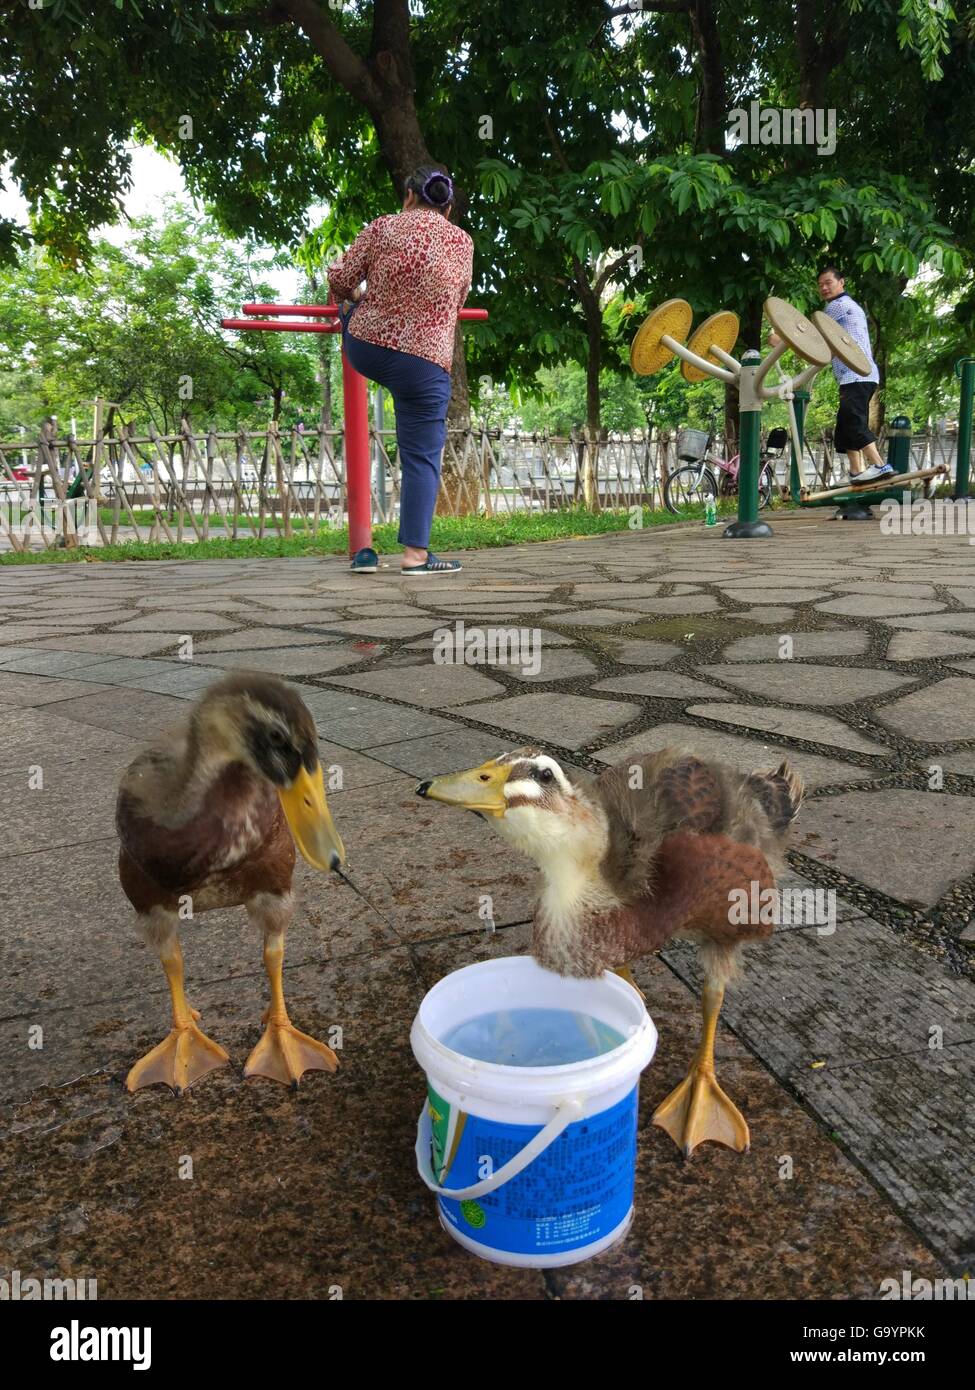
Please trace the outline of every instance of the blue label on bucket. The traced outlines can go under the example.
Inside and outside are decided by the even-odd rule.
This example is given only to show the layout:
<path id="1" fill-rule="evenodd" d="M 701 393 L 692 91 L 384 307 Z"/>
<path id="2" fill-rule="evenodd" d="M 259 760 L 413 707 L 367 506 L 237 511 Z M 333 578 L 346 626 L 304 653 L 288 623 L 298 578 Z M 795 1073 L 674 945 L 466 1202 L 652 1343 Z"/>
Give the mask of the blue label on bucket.
<path id="1" fill-rule="evenodd" d="M 632 1204 L 637 1143 L 637 1111 L 638 1089 L 636 1085 L 626 1097 L 611 1108 L 571 1125 L 524 1170 L 493 1192 L 471 1200 L 438 1199 L 443 1218 L 469 1238 L 500 1252 L 541 1255 L 569 1251 L 588 1245 L 609 1234 L 625 1220 Z M 521 1151 L 543 1126 L 512 1125 L 469 1114 L 463 1116 L 446 1176 L 439 1175 L 436 1134 L 433 1143 L 433 1159 L 442 1187 L 468 1188 L 496 1171 Z"/>

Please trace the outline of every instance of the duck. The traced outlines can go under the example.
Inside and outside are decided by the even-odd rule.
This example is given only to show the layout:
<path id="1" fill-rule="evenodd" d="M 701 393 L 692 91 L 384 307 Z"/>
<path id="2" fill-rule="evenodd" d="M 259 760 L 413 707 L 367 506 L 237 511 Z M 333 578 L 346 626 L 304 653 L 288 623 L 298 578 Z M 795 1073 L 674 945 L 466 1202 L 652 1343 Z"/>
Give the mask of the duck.
<path id="1" fill-rule="evenodd" d="M 562 975 L 589 978 L 613 969 L 635 987 L 630 962 L 680 936 L 696 943 L 704 973 L 701 1038 L 685 1079 L 656 1107 L 652 1122 L 666 1131 L 688 1158 L 703 1141 L 715 1141 L 742 1153 L 750 1147 L 750 1131 L 743 1115 L 717 1082 L 714 1065 L 715 1034 L 727 984 L 740 972 L 743 947 L 766 938 L 774 929 L 774 912 L 741 912 L 740 904 L 775 901 L 765 896 L 784 867 L 784 851 L 804 794 L 801 779 L 784 760 L 776 770 L 747 773 L 676 747 L 629 759 L 595 774 L 565 766 L 537 746 L 502 753 L 478 767 L 422 781 L 415 790 L 419 796 L 478 813 L 513 849 L 534 860 L 542 875 L 533 922 L 532 953 L 540 965 Z"/>
<path id="2" fill-rule="evenodd" d="M 262 933 L 264 965 L 270 986 L 270 1005 L 263 1018 L 265 1031 L 245 1064 L 244 1077 L 261 1076 L 295 1087 L 306 1070 L 336 1071 L 339 1061 L 330 1047 L 293 1027 L 287 1011 L 282 982 L 285 936 L 294 911 L 292 882 L 297 850 L 310 866 L 323 872 L 340 871 L 347 856 L 328 807 L 314 719 L 298 693 L 275 676 L 242 670 L 218 680 L 196 700 L 183 724 L 140 753 L 121 776 L 116 805 L 119 879 L 144 941 L 156 950 L 169 984 L 173 1025 L 167 1037 L 132 1066 L 124 1083 L 130 1092 L 161 1082 L 179 1094 L 210 1072 L 229 1063 L 228 1053 L 199 1028 L 200 1015 L 186 1000 L 180 933 L 181 923 L 216 909 L 243 906 L 251 924 Z"/>

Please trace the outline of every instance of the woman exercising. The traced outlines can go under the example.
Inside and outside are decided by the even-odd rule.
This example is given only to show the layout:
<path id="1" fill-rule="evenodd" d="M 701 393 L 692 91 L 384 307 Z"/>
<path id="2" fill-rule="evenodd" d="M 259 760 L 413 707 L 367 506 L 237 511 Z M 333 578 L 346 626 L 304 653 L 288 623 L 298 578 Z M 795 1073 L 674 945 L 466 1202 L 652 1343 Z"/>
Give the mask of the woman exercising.
<path id="1" fill-rule="evenodd" d="M 403 575 L 457 572 L 461 563 L 439 559 L 428 548 L 445 440 L 457 312 L 464 304 L 472 281 L 473 243 L 467 233 L 449 222 L 455 190 L 448 174 L 431 166 L 420 167 L 408 178 L 402 211 L 377 218 L 363 229 L 347 252 L 327 268 L 330 289 L 340 304 L 344 351 L 353 369 L 389 390 L 394 401 L 397 446 L 401 472 L 401 499 L 398 541 L 405 547 L 400 569 Z M 358 573 L 376 572 L 379 560 L 374 550 L 362 549 L 353 558 L 351 568 Z"/>

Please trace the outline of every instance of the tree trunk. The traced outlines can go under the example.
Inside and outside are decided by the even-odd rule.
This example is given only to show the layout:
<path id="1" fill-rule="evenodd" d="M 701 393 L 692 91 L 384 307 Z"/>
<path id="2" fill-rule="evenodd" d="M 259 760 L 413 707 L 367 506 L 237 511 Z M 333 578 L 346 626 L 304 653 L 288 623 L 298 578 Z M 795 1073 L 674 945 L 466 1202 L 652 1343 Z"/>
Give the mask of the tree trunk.
<path id="1" fill-rule="evenodd" d="M 728 118 L 725 71 L 715 4 L 714 0 L 696 0 L 690 10 L 690 23 L 700 62 L 700 81 L 695 148 L 698 152 L 723 154 L 725 149 L 725 128 Z"/>
<path id="2" fill-rule="evenodd" d="M 399 198 L 404 198 L 407 178 L 419 164 L 447 167 L 432 158 L 420 127 L 415 104 L 415 81 L 410 42 L 410 12 L 408 0 L 374 0 L 370 49 L 364 61 L 351 49 L 319 0 L 280 0 L 281 8 L 291 16 L 323 58 L 332 76 L 369 110 L 376 132 L 379 148 Z M 457 449 L 457 460 L 445 457 L 438 511 L 443 503 L 453 513 L 466 514 L 478 510 L 480 483 L 476 449 Z M 448 430 L 470 430 L 469 394 L 460 324 L 455 330 L 451 398 L 448 408 Z M 466 195 L 456 187 L 452 220 L 461 222 L 466 210 Z"/>

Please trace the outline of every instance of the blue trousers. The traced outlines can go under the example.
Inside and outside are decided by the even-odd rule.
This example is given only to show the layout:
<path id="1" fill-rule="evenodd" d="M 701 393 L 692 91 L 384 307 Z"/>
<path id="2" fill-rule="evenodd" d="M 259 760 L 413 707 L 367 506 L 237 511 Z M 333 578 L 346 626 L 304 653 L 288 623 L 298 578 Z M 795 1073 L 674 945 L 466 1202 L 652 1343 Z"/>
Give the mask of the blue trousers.
<path id="1" fill-rule="evenodd" d="M 446 415 L 451 392 L 451 375 L 437 364 L 416 355 L 373 344 L 354 336 L 349 330 L 349 323 L 356 306 L 341 315 L 343 348 L 352 368 L 389 391 L 394 401 L 397 447 L 401 476 L 400 522 L 398 536 L 400 544 L 421 549 L 427 549 L 440 480 L 441 458 L 446 436 Z"/>

